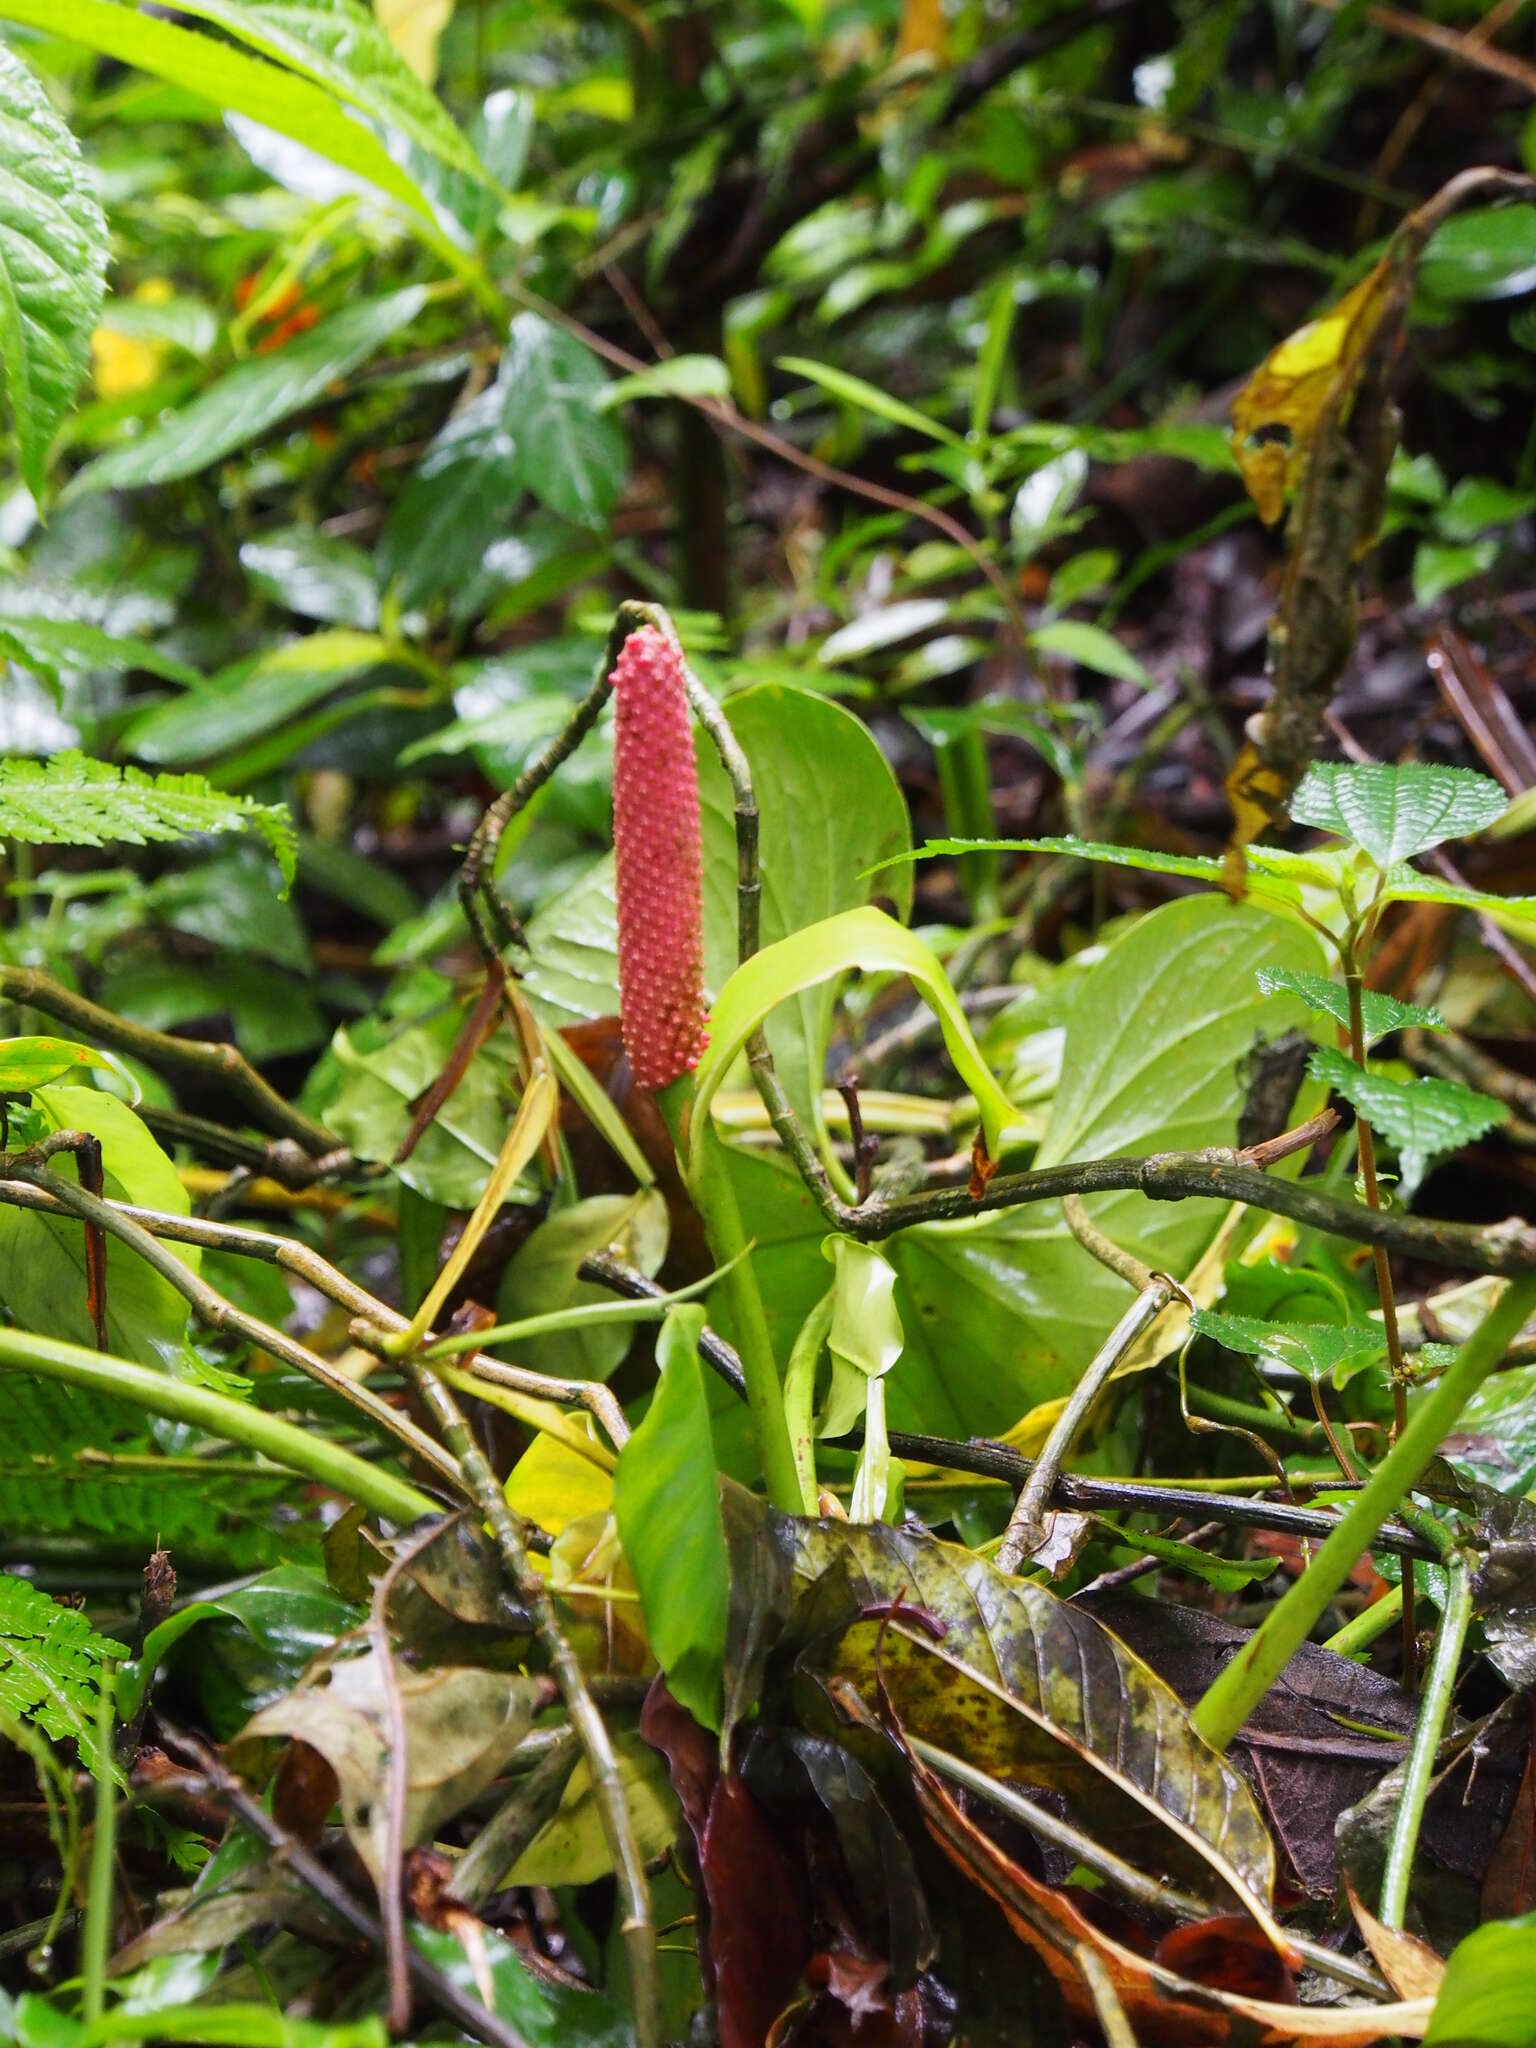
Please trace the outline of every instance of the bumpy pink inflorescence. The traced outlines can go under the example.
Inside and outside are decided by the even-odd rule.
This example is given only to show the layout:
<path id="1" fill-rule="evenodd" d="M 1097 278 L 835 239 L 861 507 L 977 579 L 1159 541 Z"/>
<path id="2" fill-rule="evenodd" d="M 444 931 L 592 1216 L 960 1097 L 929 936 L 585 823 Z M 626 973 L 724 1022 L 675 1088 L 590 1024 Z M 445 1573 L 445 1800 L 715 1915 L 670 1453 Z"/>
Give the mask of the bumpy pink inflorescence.
<path id="1" fill-rule="evenodd" d="M 659 1089 L 695 1067 L 707 1043 L 703 982 L 702 867 L 700 815 L 692 730 L 680 656 L 662 633 L 646 626 L 626 638 L 611 676 L 616 702 L 614 812 L 622 1037 L 635 1079 L 644 1088 Z"/>

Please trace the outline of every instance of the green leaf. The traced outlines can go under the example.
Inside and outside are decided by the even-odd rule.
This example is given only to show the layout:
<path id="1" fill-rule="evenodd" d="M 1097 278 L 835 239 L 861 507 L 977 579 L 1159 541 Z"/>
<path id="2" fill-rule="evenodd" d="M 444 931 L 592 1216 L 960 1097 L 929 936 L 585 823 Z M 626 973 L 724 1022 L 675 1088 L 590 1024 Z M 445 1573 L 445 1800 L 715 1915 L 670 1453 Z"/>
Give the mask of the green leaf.
<path id="1" fill-rule="evenodd" d="M 1233 1144 L 1246 1091 L 1239 1071 L 1258 1037 L 1271 1039 L 1307 1019 L 1300 1001 L 1261 996 L 1255 977 L 1264 966 L 1318 967 L 1318 940 L 1300 926 L 1214 895 L 1184 898 L 1139 916 L 1080 981 L 1068 1012 L 1062 1071 L 1037 1165 Z M 1068 1393 L 1129 1302 L 1129 1289 L 1074 1240 L 1058 1205 L 1041 1203 L 973 1221 L 904 1230 L 886 1249 L 903 1282 L 898 1301 L 907 1346 L 890 1390 L 891 1426 L 945 1433 L 1000 1435 L 1036 1405 Z M 1224 1219 L 1224 1205 L 1204 1202 L 1150 1203 L 1132 1192 L 1090 1198 L 1088 1208 L 1101 1231 L 1155 1269 L 1187 1276 Z M 748 1233 L 760 1227 L 744 1203 Z"/>
<path id="2" fill-rule="evenodd" d="M 122 737 L 123 748 L 141 759 L 172 766 L 216 757 L 271 731 L 391 659 L 391 648 L 379 635 L 338 626 L 285 643 L 253 659 L 237 663 L 178 698 L 166 700 L 131 720 Z"/>
<path id="3" fill-rule="evenodd" d="M 0 763 L 0 836 L 33 845 L 94 846 L 176 841 L 197 835 L 256 829 L 271 849 L 287 886 L 293 879 L 296 857 L 294 833 L 286 808 L 215 790 L 201 775 L 151 776 L 133 768 L 119 769 L 71 751 L 44 763 L 18 758 Z"/>
<path id="4" fill-rule="evenodd" d="M 301 616 L 363 631 L 373 631 L 379 623 L 379 596 L 369 555 L 356 545 L 312 529 L 293 527 L 270 532 L 241 546 L 240 561 L 254 586 L 273 602 Z"/>
<path id="5" fill-rule="evenodd" d="M 498 381 L 460 408 L 431 442 L 393 506 L 380 543 L 379 568 L 399 604 L 408 608 L 436 601 L 474 575 L 490 545 L 507 533 L 527 485 L 517 443 L 508 425 L 509 391 Z"/>
<path id="6" fill-rule="evenodd" d="M 1073 518 L 1073 511 L 1089 475 L 1089 458 L 1084 448 L 1071 446 L 1033 471 L 1022 483 L 1016 495 L 1010 516 L 1010 539 L 1015 556 L 1021 564 L 1031 561 L 1041 548 L 1060 535 L 1081 525 L 1081 515 Z"/>
<path id="7" fill-rule="evenodd" d="M 1536 896 L 1504 897 L 1446 881 L 1404 866 L 1390 873 L 1380 899 L 1383 905 L 1403 901 L 1420 901 L 1446 904 L 1484 915 L 1529 943 L 1536 943 Z"/>
<path id="8" fill-rule="evenodd" d="M 335 1090 L 320 1108 L 326 1124 L 363 1159 L 389 1164 L 410 1127 L 413 1102 L 439 1077 L 453 1051 L 466 1014 L 462 1007 L 446 1005 L 440 1012 L 407 1026 L 382 1029 L 367 1024 L 337 1031 L 331 1049 L 336 1065 Z M 409 1159 L 395 1170 L 401 1180 L 429 1200 L 457 1209 L 471 1209 L 483 1192 L 511 1119 L 510 1049 L 504 1036 L 497 1036 L 476 1054 L 457 1088 L 422 1137 Z M 505 1199 L 516 1204 L 538 1200 L 536 1184 L 526 1176 L 514 1183 Z"/>
<path id="9" fill-rule="evenodd" d="M 1447 538 L 1456 541 L 1470 541 L 1490 528 L 1509 524 L 1536 509 L 1536 493 L 1514 489 L 1491 477 L 1465 477 L 1459 480 L 1436 517 L 1436 529 Z"/>
<path id="10" fill-rule="evenodd" d="M 1426 2048 L 1532 2048 L 1536 2042 L 1536 2007 L 1531 1988 L 1536 1979 L 1536 1913 L 1518 1918 L 1488 1923 L 1468 1935 L 1451 1954 L 1424 2041 Z"/>
<path id="11" fill-rule="evenodd" d="M 623 1547 L 641 1597 L 649 1640 L 675 1697 L 708 1728 L 720 1729 L 729 1572 L 714 1453 L 698 1345 L 706 1321 L 703 1306 L 688 1303 L 669 1310 L 657 1346 L 659 1381 L 649 1409 L 620 1453 L 614 1481 L 614 1511 Z"/>
<path id="12" fill-rule="evenodd" d="M 1112 635 L 1099 626 L 1083 621 L 1063 619 L 1040 626 L 1028 634 L 1029 645 L 1038 651 L 1062 656 L 1096 673 L 1151 689 L 1154 680 L 1141 662 Z"/>
<path id="13" fill-rule="evenodd" d="M 93 491 L 159 485 L 193 475 L 263 436 L 293 414 L 316 403 L 396 333 L 415 319 L 429 299 L 425 287 L 413 286 L 344 308 L 275 352 L 243 362 L 193 401 L 137 438 L 102 454 L 73 479 L 65 498 Z M 89 5 L 127 14 L 129 10 L 109 8 L 108 0 L 65 0 L 66 7 Z M 167 28 L 150 17 L 129 16 L 148 30 Z M 189 37 L 200 49 L 219 50 L 208 38 Z"/>
<path id="14" fill-rule="evenodd" d="M 34 615 L 7 611 L 0 615 L 0 655 L 49 677 L 61 668 L 129 673 L 138 670 L 190 687 L 196 687 L 204 680 L 197 671 L 143 641 L 110 634 L 84 620 Z"/>
<path id="15" fill-rule="evenodd" d="M 1345 839 L 1364 850 L 1380 867 L 1390 868 L 1444 842 L 1484 830 L 1503 814 L 1509 800 L 1497 783 L 1473 771 L 1423 763 L 1396 766 L 1384 763 L 1313 763 L 1288 804 L 1293 820 Z"/>
<path id="16" fill-rule="evenodd" d="M 505 423 L 519 452 L 523 472 L 535 496 L 550 509 L 582 527 L 604 527 L 624 481 L 628 462 L 627 442 L 622 427 L 598 408 L 598 395 L 608 382 L 600 363 L 583 344 L 534 313 L 526 311 L 512 321 L 500 371 Z"/>
<path id="17" fill-rule="evenodd" d="M 952 617 L 953 607 L 947 599 L 913 598 L 868 610 L 828 636 L 818 651 L 817 661 L 830 667 L 860 658 L 910 638 Z"/>
<path id="18" fill-rule="evenodd" d="M 173 0 L 177 12 L 200 17 L 322 88 L 327 95 L 352 107 L 370 123 L 394 131 L 434 157 L 487 185 L 491 182 L 469 142 L 432 91 L 415 76 L 371 11 L 346 0 Z"/>
<path id="19" fill-rule="evenodd" d="M 178 86 L 222 110 L 247 116 L 362 178 L 402 204 L 431 229 L 432 206 L 415 181 L 398 166 L 383 142 L 336 103 L 331 93 L 296 75 L 211 37 L 195 33 L 114 0 L 2 0 L 0 17 L 82 45 Z"/>
<path id="20" fill-rule="evenodd" d="M 113 1073 L 128 1086 L 133 1101 L 138 1101 L 139 1087 L 123 1063 L 111 1053 L 53 1037 L 32 1036 L 0 1040 L 0 1093 L 24 1093 L 59 1079 L 76 1067 L 96 1068 Z"/>
<path id="21" fill-rule="evenodd" d="M 587 1255 L 612 1248 L 625 1263 L 652 1278 L 661 1268 L 669 1242 L 666 1201 L 653 1190 L 631 1195 L 594 1195 L 555 1212 L 538 1225 L 510 1261 L 496 1299 L 497 1322 L 510 1322 L 612 1298 L 606 1290 L 579 1279 L 577 1269 Z M 588 1329 L 554 1332 L 518 1341 L 517 1362 L 555 1377 L 606 1380 L 629 1352 L 634 1330 L 623 1326 L 599 1326 Z"/>
<path id="22" fill-rule="evenodd" d="M 949 1056 L 977 1103 L 988 1150 L 996 1159 L 1023 1120 L 992 1077 L 940 960 L 922 940 L 876 908 L 864 907 L 830 917 L 758 952 L 736 969 L 717 999 L 711 1013 L 709 1045 L 695 1072 L 692 1113 L 695 1129 L 701 1128 L 713 1095 L 750 1036 L 781 1002 L 856 969 L 903 974 L 915 983 L 938 1015 Z"/>
<path id="23" fill-rule="evenodd" d="M 1308 1067 L 1314 1077 L 1347 1100 L 1397 1151 L 1409 1191 L 1420 1183 L 1430 1160 L 1466 1145 L 1509 1118 L 1508 1106 L 1459 1083 L 1429 1076 L 1406 1082 L 1363 1070 L 1334 1048 L 1316 1047 Z"/>
<path id="24" fill-rule="evenodd" d="M 90 2029 L 73 2022 L 67 2035 L 59 2031 L 59 2011 L 39 1993 L 27 1992 L 17 2003 L 17 2038 L 24 2048 L 101 2048 L 109 2040 L 162 2040 L 203 2044 L 208 2048 L 389 2048 L 383 2021 L 376 2017 L 351 2021 L 291 2019 L 274 2004 L 193 2002 L 182 2007 L 135 2011 L 123 2006 L 114 2007 L 110 2020 Z"/>
<path id="25" fill-rule="evenodd" d="M 22 475 L 35 499 L 43 499 L 49 446 L 89 364 L 91 336 L 105 295 L 107 226 L 76 142 L 35 77 L 14 53 L 0 46 L 0 358 L 17 439 Z"/>
<path id="26" fill-rule="evenodd" d="M 943 423 L 913 408 L 861 378 L 831 366 L 798 356 L 788 356 L 777 359 L 776 367 L 785 372 L 804 377 L 844 403 L 895 425 L 958 448 L 966 446 L 963 438 Z"/>
<path id="27" fill-rule="evenodd" d="M 1435 231 L 1420 260 L 1416 280 L 1418 290 L 1427 297 L 1451 303 L 1500 298 L 1529 290 L 1536 281 L 1536 208 L 1526 204 L 1466 209 L 1447 220 Z"/>
<path id="28" fill-rule="evenodd" d="M 78 1221 L 0 1207 L 0 1293 L 21 1328 L 95 1348 L 95 1335 L 86 1303 L 85 1235 Z M 56 1085 L 36 1089 L 32 1102 L 46 1133 L 76 1129 L 95 1134 L 101 1142 L 104 1192 L 109 1199 L 186 1216 L 191 1205 L 173 1164 L 130 1107 L 94 1088 Z M 184 1297 L 125 1245 L 109 1237 L 106 1258 L 106 1325 L 110 1349 L 142 1364 L 187 1375 L 196 1368 L 186 1343 L 188 1308 Z M 174 1245 L 167 1248 L 195 1273 L 201 1264 L 198 1247 Z M 50 1171 L 76 1180 L 74 1158 L 61 1153 L 50 1162 Z"/>
<path id="29" fill-rule="evenodd" d="M 595 1882 L 611 1873 L 613 1866 L 602 1817 L 584 1760 L 580 1760 L 568 1782 L 556 1813 L 534 1838 L 505 1879 L 506 1884 L 577 1885 Z M 676 1840 L 679 1818 L 664 1760 L 634 1729 L 618 1731 L 612 1738 L 622 1787 L 643 1857 L 650 1859 L 669 1849 Z M 566 2031 L 580 2022 L 582 1999 L 562 2024 L 537 2037 L 553 2048 L 574 2048 L 586 2038 L 585 2031 Z M 627 2025 L 615 2034 L 612 2048 L 634 2039 Z M 563 1977 L 550 1988 L 569 1997 Z M 518 1965 L 526 1980 L 526 1965 Z"/>
<path id="30" fill-rule="evenodd" d="M 730 373 L 722 359 L 708 354 L 680 354 L 665 359 L 643 372 L 606 383 L 596 402 L 600 410 L 607 411 L 618 405 L 645 398 L 699 397 L 727 401 L 731 393 Z"/>
<path id="31" fill-rule="evenodd" d="M 1499 549 L 1494 541 L 1453 542 L 1425 539 L 1416 547 L 1412 568 L 1413 601 L 1420 607 L 1432 607 L 1443 595 L 1492 568 Z"/>
<path id="32" fill-rule="evenodd" d="M 1329 1016 L 1344 1028 L 1349 1029 L 1350 1013 L 1348 990 L 1342 983 L 1297 969 L 1266 968 L 1258 974 L 1259 985 L 1264 994 L 1288 993 L 1299 997 L 1311 1009 Z M 1446 1020 L 1434 1009 L 1404 1002 L 1381 991 L 1362 989 L 1361 1003 L 1364 1032 L 1367 1044 L 1404 1028 L 1446 1030 Z"/>
<path id="33" fill-rule="evenodd" d="M 1342 1386 L 1353 1373 L 1386 1352 L 1385 1333 L 1377 1326 L 1290 1323 L 1272 1324 L 1251 1318 L 1197 1309 L 1192 1318 L 1193 1329 L 1233 1352 L 1285 1365 L 1317 1384 L 1332 1374 L 1335 1386 Z"/>
<path id="34" fill-rule="evenodd" d="M 0 1573 L 0 1714 L 36 1726 L 53 1739 L 75 1739 L 86 1767 L 96 1768 L 98 1704 L 104 1686 L 104 1660 L 118 1653 L 120 1646 L 97 1633 L 80 1610 L 60 1604 L 23 1578 Z"/>

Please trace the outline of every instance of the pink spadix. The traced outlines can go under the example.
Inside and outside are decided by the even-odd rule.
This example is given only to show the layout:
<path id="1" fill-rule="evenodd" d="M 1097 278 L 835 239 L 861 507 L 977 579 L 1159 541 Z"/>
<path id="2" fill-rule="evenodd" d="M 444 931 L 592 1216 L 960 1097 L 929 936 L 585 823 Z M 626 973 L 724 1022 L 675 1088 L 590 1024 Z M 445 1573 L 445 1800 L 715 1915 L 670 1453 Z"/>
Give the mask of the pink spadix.
<path id="1" fill-rule="evenodd" d="M 703 971 L 701 827 L 692 728 L 680 655 L 661 632 L 645 626 L 626 638 L 611 675 L 615 700 L 614 828 L 622 1037 L 637 1084 L 654 1091 L 695 1067 L 707 1043 Z"/>

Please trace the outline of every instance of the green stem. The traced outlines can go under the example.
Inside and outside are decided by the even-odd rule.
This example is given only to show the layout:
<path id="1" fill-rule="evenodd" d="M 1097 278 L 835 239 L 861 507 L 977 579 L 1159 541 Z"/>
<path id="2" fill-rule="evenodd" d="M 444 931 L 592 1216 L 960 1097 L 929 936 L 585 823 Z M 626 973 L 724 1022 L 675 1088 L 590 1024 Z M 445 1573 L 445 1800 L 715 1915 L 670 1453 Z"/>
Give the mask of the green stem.
<path id="1" fill-rule="evenodd" d="M 1536 1275 L 1514 1280 L 1462 1347 L 1440 1380 L 1411 1411 L 1407 1425 L 1308 1567 L 1202 1697 L 1191 1716 L 1196 1731 L 1217 1750 L 1225 1750 L 1311 1632 L 1359 1558 L 1369 1549 L 1383 1523 L 1418 1481 L 1478 1387 L 1499 1362 L 1536 1304 Z"/>
<path id="2" fill-rule="evenodd" d="M 1402 1610 L 1402 1587 L 1398 1585 L 1361 1612 L 1325 1641 L 1322 1647 L 1338 1655 L 1358 1657 L 1397 1624 Z"/>
<path id="3" fill-rule="evenodd" d="M 763 1303 L 744 1230 L 724 1148 L 711 1128 L 693 1133 L 690 1193 L 700 1212 L 713 1256 L 724 1271 L 720 1284 L 730 1308 L 762 1472 L 771 1504 L 787 1514 L 804 1513 L 800 1476 L 786 1416 L 782 1388 Z"/>
<path id="4" fill-rule="evenodd" d="M 82 2016 L 87 2025 L 100 2021 L 104 2012 L 106 1975 L 115 1918 L 116 1788 L 113 1772 L 114 1689 L 108 1677 L 110 1665 L 104 1671 L 97 1716 L 94 1814 L 86 1912 L 81 1936 Z"/>
<path id="5" fill-rule="evenodd" d="M 1384 1871 L 1379 1917 L 1389 1929 L 1402 1930 L 1414 1857 L 1472 1612 L 1472 1575 L 1466 1559 L 1450 1554 L 1445 1561 L 1448 1590 L 1394 1818 Z M 1412 1568 L 1405 1566 L 1405 1580 Z"/>
<path id="6" fill-rule="evenodd" d="M 439 1504 L 417 1489 L 314 1433 L 239 1400 L 107 1354 L 48 1337 L 0 1327 L 0 1370 L 8 1368 L 71 1384 L 108 1399 L 128 1402 L 151 1414 L 191 1425 L 270 1458 L 277 1464 L 334 1489 L 377 1514 L 403 1526 L 441 1511 Z"/>

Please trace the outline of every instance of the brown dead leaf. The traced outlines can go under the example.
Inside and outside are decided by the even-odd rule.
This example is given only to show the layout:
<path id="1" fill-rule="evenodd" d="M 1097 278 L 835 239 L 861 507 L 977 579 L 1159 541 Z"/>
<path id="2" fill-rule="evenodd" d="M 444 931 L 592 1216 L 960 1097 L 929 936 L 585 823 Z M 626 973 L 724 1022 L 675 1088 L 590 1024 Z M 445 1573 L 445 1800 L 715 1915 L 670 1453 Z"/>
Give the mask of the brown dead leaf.
<path id="1" fill-rule="evenodd" d="M 1404 1931 L 1388 1928 L 1364 1905 L 1351 1884 L 1347 1885 L 1349 1903 L 1358 1927 L 1380 1970 L 1400 1998 L 1435 1998 L 1438 1994 L 1446 1965 L 1440 1956 L 1425 1943 Z"/>

